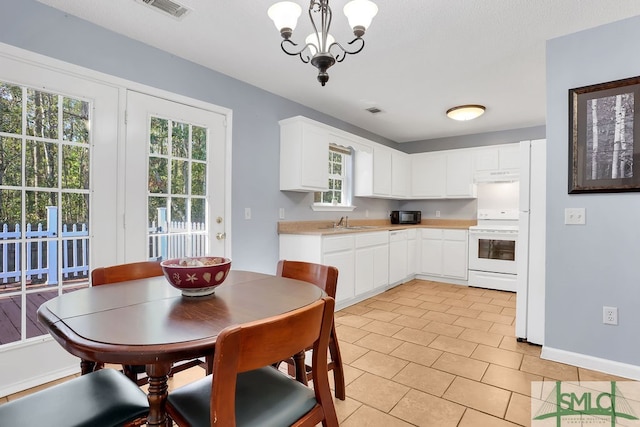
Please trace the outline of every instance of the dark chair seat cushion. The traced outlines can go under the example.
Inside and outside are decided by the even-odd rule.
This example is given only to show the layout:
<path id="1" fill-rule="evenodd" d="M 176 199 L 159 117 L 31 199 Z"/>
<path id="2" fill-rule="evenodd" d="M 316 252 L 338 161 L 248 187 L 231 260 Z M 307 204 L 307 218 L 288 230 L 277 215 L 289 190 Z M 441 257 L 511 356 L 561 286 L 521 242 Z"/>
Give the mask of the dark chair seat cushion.
<path id="1" fill-rule="evenodd" d="M 144 392 L 120 372 L 113 369 L 102 369 L 4 404 L 0 405 L 0 426 L 29 426 L 44 425 L 60 427 L 83 426 L 99 427 L 106 426 L 120 426 L 129 421 L 145 416 L 148 412 L 148 399 Z"/>
<path id="2" fill-rule="evenodd" d="M 281 427 L 290 425 L 312 409 L 317 404 L 313 390 L 283 374 L 272 367 L 266 367 L 259 369 L 239 374 L 237 380 L 235 413 L 237 426 L 248 427 Z M 192 427 L 205 426 L 210 426 L 211 375 L 202 379 L 169 393 L 169 401 L 177 411 L 181 413 Z"/>

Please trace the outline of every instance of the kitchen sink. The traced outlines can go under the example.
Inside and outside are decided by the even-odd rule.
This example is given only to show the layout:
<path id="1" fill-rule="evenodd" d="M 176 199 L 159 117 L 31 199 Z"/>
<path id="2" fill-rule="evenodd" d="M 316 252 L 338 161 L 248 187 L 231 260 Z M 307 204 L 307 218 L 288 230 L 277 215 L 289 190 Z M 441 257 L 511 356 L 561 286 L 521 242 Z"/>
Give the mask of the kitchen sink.
<path id="1" fill-rule="evenodd" d="M 346 226 L 348 227 L 342 227 L 345 229 L 350 230 L 354 230 L 371 229 L 375 229 L 379 227 L 375 226 Z"/>

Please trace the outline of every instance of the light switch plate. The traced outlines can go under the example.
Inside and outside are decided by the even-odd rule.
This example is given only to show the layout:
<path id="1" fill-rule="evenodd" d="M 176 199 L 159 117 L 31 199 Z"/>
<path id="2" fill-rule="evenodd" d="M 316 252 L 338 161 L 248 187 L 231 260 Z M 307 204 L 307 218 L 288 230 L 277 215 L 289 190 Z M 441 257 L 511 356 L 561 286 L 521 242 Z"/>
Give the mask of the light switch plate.
<path id="1" fill-rule="evenodd" d="M 251 218 L 251 208 L 246 207 L 244 212 L 245 214 L 245 220 L 250 220 Z"/>
<path id="2" fill-rule="evenodd" d="M 584 225 L 586 222 L 586 215 L 585 208 L 565 208 L 565 224 L 572 225 Z"/>

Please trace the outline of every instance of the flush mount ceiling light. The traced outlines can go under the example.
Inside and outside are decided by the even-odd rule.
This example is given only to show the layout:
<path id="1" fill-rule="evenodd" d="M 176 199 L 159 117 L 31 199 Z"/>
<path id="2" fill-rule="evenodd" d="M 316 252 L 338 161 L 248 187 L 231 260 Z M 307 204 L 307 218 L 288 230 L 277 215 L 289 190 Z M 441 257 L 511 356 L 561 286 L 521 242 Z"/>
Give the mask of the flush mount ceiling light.
<path id="1" fill-rule="evenodd" d="M 466 121 L 474 119 L 482 115 L 485 111 L 485 107 L 481 105 L 468 104 L 470 105 L 457 106 L 447 110 L 446 114 L 449 118 L 460 121 Z"/>
<path id="2" fill-rule="evenodd" d="M 290 40 L 302 10 L 297 3 L 290 1 L 277 2 L 268 9 L 268 15 L 273 21 L 284 40 L 280 43 L 282 50 L 287 54 L 293 56 L 298 55 L 304 63 L 310 63 L 318 69 L 318 80 L 323 87 L 329 79 L 327 70 L 337 62 L 342 62 L 348 54 L 357 54 L 364 48 L 364 41 L 362 37 L 379 9 L 371 0 L 353 0 L 346 4 L 343 10 L 356 37 L 347 44 L 354 47 L 348 51 L 329 34 L 332 17 L 332 13 L 328 0 L 310 0 L 308 12 L 314 32 L 305 39 L 305 45 L 297 51 L 298 44 Z M 336 54 L 331 53 L 332 48 Z"/>

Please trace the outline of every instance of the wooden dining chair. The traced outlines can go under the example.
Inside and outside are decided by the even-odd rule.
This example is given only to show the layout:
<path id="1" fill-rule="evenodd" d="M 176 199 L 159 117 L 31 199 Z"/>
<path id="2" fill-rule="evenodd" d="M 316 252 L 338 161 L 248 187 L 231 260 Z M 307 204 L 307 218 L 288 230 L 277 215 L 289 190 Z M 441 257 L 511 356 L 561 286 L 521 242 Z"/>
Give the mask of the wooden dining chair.
<path id="1" fill-rule="evenodd" d="M 338 277 L 338 270 L 336 267 L 306 262 L 285 260 L 281 260 L 278 262 L 276 275 L 308 282 L 314 284 L 319 287 L 327 293 L 327 295 L 335 299 Z M 328 363 L 328 369 L 333 371 L 335 395 L 339 400 L 345 400 L 346 395 L 343 365 L 337 337 L 335 329 L 335 324 L 332 324 L 329 345 L 329 350 L 330 360 Z M 306 385 L 313 377 L 310 366 L 305 363 L 306 353 L 309 349 L 305 350 L 284 361 L 290 365 L 290 373 L 295 376 L 301 382 Z"/>
<path id="2" fill-rule="evenodd" d="M 0 405 L 0 426 L 38 426 L 43 425 L 63 427 L 68 426 L 139 426 L 146 423 L 146 417 L 149 411 L 148 399 L 145 393 L 119 371 L 112 369 L 101 369 L 101 370 L 77 377 L 62 383 Z"/>
<path id="3" fill-rule="evenodd" d="M 112 266 L 95 268 L 91 273 L 92 286 L 101 286 L 131 280 L 141 279 L 159 276 L 163 276 L 163 271 L 159 261 L 143 261 L 116 265 Z M 139 375 L 145 373 L 145 365 L 123 365 L 123 371 L 128 378 L 140 385 L 145 385 L 148 381 L 147 377 Z M 172 366 L 170 375 L 177 373 L 195 366 L 200 366 L 206 370 L 207 363 L 195 358 L 195 360 L 187 361 Z M 97 364 L 96 369 L 102 368 L 102 364 Z"/>
<path id="4" fill-rule="evenodd" d="M 226 328 L 217 337 L 214 355 L 213 374 L 169 393 L 167 401 L 167 413 L 178 426 L 220 426 L 315 426 L 319 423 L 326 427 L 339 426 L 328 380 L 327 359 L 328 343 L 333 321 L 334 300 L 326 296 L 316 302 L 287 313 L 261 320 Z M 310 346 L 313 348 L 312 365 L 314 384 L 313 390 L 269 365 Z"/>

